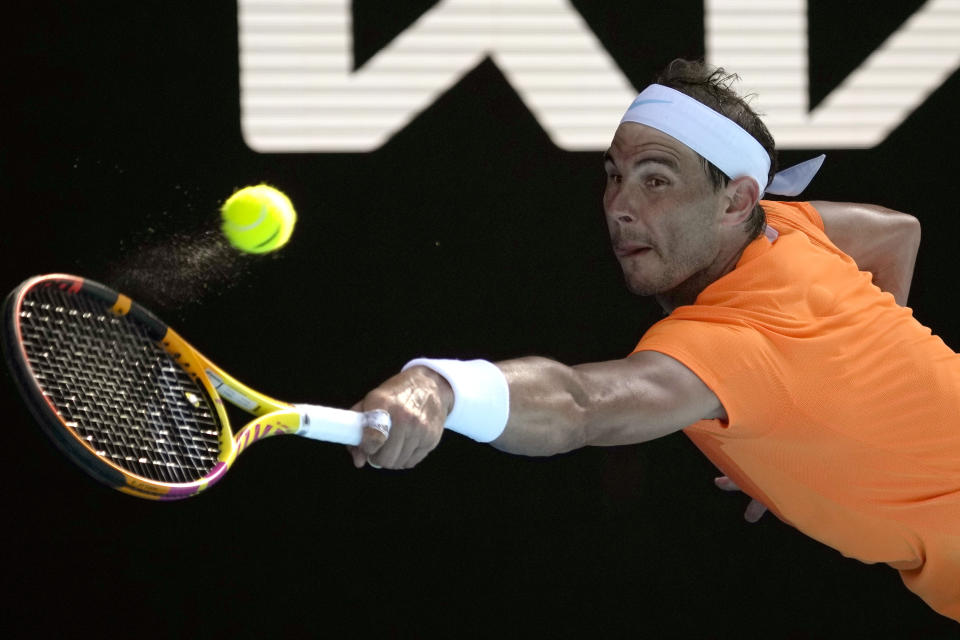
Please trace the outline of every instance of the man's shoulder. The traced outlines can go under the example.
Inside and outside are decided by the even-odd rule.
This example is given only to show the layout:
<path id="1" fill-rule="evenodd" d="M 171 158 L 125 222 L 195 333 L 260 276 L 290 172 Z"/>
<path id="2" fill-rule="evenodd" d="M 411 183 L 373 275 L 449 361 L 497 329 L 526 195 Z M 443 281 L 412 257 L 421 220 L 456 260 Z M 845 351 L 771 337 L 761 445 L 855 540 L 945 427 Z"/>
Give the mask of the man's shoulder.
<path id="1" fill-rule="evenodd" d="M 824 234 L 824 224 L 820 215 L 810 202 L 775 201 L 761 200 L 760 203 L 766 215 L 768 223 L 778 230 L 782 227 L 794 228 L 803 231 L 817 231 Z"/>
<path id="2" fill-rule="evenodd" d="M 844 255 L 842 251 L 835 245 L 826 233 L 823 218 L 811 202 L 771 201 L 764 200 L 760 202 L 765 212 L 768 226 L 780 233 L 798 232 L 806 236 L 813 245 L 832 254 Z"/>

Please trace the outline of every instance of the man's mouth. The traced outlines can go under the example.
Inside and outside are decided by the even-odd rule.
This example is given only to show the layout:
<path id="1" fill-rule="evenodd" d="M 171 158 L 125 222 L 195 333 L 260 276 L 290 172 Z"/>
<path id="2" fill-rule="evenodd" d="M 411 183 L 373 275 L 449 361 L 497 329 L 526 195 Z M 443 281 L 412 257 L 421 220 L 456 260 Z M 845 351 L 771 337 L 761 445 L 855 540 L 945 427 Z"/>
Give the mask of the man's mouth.
<path id="1" fill-rule="evenodd" d="M 623 258 L 635 256 L 643 254 L 651 250 L 651 247 L 643 245 L 619 245 L 615 247 L 615 253 L 619 258 Z"/>

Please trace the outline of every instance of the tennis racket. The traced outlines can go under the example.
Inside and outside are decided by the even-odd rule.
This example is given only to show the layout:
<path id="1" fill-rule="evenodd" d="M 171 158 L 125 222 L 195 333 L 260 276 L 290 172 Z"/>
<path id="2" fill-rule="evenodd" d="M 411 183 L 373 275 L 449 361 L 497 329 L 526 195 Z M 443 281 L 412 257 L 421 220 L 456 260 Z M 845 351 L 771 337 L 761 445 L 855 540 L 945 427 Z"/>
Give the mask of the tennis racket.
<path id="1" fill-rule="evenodd" d="M 387 434 L 391 420 L 385 411 L 356 412 L 319 406 L 280 402 L 247 387 L 219 368 L 147 310 L 120 293 L 91 280 L 64 274 L 51 274 L 30 278 L 10 293 L 3 304 L 2 350 L 18 387 L 32 413 L 59 448 L 96 479 L 131 496 L 160 500 L 174 500 L 193 496 L 221 480 L 241 452 L 259 439 L 280 434 L 294 434 L 323 441 L 359 445 L 365 427 Z M 256 417 L 237 432 L 230 427 L 223 399 Z"/>

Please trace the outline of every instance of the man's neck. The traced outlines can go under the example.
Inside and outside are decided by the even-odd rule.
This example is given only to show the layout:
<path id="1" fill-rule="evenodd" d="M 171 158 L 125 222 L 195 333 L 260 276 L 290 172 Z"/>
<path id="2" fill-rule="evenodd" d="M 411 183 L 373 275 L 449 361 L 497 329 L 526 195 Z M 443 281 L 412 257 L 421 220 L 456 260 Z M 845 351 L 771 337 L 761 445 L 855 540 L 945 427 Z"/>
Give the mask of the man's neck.
<path id="1" fill-rule="evenodd" d="M 744 250 L 754 239 L 746 239 L 738 248 L 730 252 L 721 252 L 717 259 L 707 268 L 695 273 L 689 278 L 673 289 L 654 296 L 667 315 L 680 306 L 691 305 L 705 288 L 735 268 Z"/>

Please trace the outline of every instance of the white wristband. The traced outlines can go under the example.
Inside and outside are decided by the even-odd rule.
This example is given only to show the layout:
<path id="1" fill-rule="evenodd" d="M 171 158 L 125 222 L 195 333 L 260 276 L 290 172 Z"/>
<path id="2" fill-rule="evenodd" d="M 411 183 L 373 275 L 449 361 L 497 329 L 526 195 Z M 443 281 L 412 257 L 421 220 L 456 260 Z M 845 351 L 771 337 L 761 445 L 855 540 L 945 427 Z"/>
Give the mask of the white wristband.
<path id="1" fill-rule="evenodd" d="M 503 433 L 509 417 L 509 390 L 505 375 L 497 366 L 486 360 L 463 361 L 459 360 L 419 358 L 409 362 L 403 367 L 404 371 L 415 366 L 424 366 L 438 373 L 447 380 L 454 392 L 454 406 L 446 421 L 445 427 L 483 443 L 493 441 Z"/>

